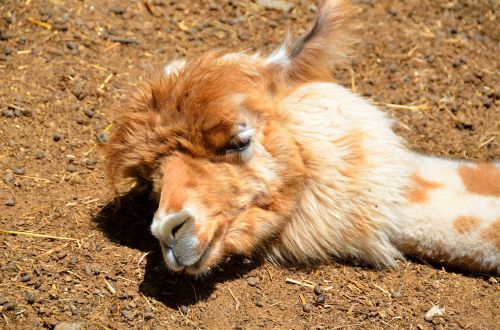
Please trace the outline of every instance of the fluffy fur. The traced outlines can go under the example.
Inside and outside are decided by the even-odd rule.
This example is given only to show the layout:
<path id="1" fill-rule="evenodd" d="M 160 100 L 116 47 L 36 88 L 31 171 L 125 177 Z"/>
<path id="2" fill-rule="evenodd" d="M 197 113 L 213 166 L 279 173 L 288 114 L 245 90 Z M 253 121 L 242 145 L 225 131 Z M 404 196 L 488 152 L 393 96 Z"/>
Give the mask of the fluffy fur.
<path id="1" fill-rule="evenodd" d="M 361 97 L 331 82 L 331 65 L 345 56 L 351 9 L 344 0 L 329 0 L 322 5 L 311 30 L 293 44 L 284 43 L 278 51 L 267 57 L 242 53 L 213 52 L 191 60 L 178 60 L 166 65 L 164 77 L 141 88 L 127 105 L 106 148 L 109 175 L 114 183 L 125 177 L 152 184 L 159 204 L 151 229 L 160 242 L 166 264 L 173 270 L 197 274 L 206 272 L 229 254 L 265 253 L 271 260 L 305 263 L 327 260 L 332 257 L 360 259 L 378 267 L 391 266 L 406 253 L 475 271 L 500 272 L 500 170 L 498 164 L 477 164 L 428 157 L 409 152 L 391 129 L 391 119 Z"/>

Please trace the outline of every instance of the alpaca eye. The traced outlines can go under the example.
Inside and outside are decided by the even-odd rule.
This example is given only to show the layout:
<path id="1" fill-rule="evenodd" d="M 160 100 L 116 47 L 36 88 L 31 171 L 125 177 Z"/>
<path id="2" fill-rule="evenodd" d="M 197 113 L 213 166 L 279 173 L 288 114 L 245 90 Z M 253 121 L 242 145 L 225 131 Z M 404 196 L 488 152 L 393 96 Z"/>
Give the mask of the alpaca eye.
<path id="1" fill-rule="evenodd" d="M 249 137 L 242 139 L 238 139 L 234 141 L 231 141 L 227 146 L 225 150 L 226 154 L 231 153 L 241 152 L 247 149 L 250 145 L 251 141 L 250 137 Z"/>

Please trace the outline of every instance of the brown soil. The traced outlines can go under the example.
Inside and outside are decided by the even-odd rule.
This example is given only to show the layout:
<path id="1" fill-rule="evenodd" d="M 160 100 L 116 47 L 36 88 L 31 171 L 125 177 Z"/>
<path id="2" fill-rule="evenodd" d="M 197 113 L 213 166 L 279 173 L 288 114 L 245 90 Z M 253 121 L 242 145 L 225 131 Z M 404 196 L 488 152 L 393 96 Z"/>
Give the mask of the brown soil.
<path id="1" fill-rule="evenodd" d="M 297 1 L 289 13 L 266 9 L 246 1 L 149 1 L 5 0 L 0 4 L 0 112 L 0 229 L 67 237 L 76 240 L 0 234 L 0 328 L 51 328 L 61 322 L 80 322 L 85 329 L 166 328 L 326 328 L 331 329 L 434 328 L 500 329 L 500 289 L 497 276 L 457 273 L 445 268 L 434 267 L 417 260 L 400 264 L 397 270 L 377 270 L 347 263 L 334 262 L 311 269 L 272 266 L 258 260 L 233 258 L 208 277 L 199 279 L 170 275 L 162 266 L 158 246 L 147 230 L 153 207 L 144 196 L 128 196 L 119 207 L 111 202 L 113 194 L 103 173 L 103 159 L 98 143 L 106 138 L 107 128 L 116 114 L 116 105 L 136 83 L 169 59 L 198 54 L 209 49 L 222 47 L 270 50 L 283 38 L 288 28 L 301 33 L 313 14 L 310 1 Z M 382 1 L 358 0 L 361 43 L 357 47 L 358 56 L 336 72 L 339 83 L 356 89 L 398 119 L 397 131 L 413 149 L 438 155 L 478 159 L 500 158 L 500 67 L 498 59 L 500 30 L 498 2 L 482 0 L 448 1 Z M 321 305 L 310 287 L 285 282 L 289 278 L 327 288 Z M 434 304 L 446 308 L 445 315 L 427 323 L 423 316 Z M 414 105 L 406 109 L 386 104 Z"/>

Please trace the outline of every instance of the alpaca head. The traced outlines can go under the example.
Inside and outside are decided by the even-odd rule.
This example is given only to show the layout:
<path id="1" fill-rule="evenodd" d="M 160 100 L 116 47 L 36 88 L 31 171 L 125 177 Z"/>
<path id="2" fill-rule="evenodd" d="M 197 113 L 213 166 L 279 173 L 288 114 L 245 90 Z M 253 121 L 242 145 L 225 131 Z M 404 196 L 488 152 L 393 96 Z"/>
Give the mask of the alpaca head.
<path id="1" fill-rule="evenodd" d="M 248 254 L 269 242 L 279 239 L 280 230 L 293 210 L 305 169 L 299 150 L 286 127 L 287 113 L 280 106 L 280 102 L 291 89 L 304 82 L 329 79 L 329 65 L 338 48 L 345 7 L 341 1 L 327 1 L 311 31 L 290 47 L 285 46 L 267 58 L 239 53 L 213 52 L 188 61 L 175 61 L 168 65 L 160 79 L 144 86 L 129 100 L 106 147 L 109 175 L 114 182 L 126 176 L 151 183 L 159 205 L 151 225 L 152 232 L 159 240 L 165 262 L 170 269 L 196 274 L 205 272 L 229 254 Z"/>

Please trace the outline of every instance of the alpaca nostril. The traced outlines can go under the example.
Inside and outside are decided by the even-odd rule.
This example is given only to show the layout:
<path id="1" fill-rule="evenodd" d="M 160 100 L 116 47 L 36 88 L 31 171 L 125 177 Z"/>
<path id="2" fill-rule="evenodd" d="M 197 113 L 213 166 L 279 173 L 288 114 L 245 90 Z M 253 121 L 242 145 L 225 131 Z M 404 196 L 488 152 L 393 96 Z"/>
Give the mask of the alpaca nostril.
<path id="1" fill-rule="evenodd" d="M 192 213 L 184 209 L 176 213 L 168 213 L 160 209 L 155 214 L 151 227 L 152 234 L 162 242 L 166 246 L 172 248 L 175 244 L 175 240 L 185 232 L 189 232 L 189 224 L 195 221 Z"/>
<path id="2" fill-rule="evenodd" d="M 186 221 L 183 222 L 173 227 L 171 231 L 172 236 L 175 238 L 176 234 L 179 230 L 185 223 Z"/>

